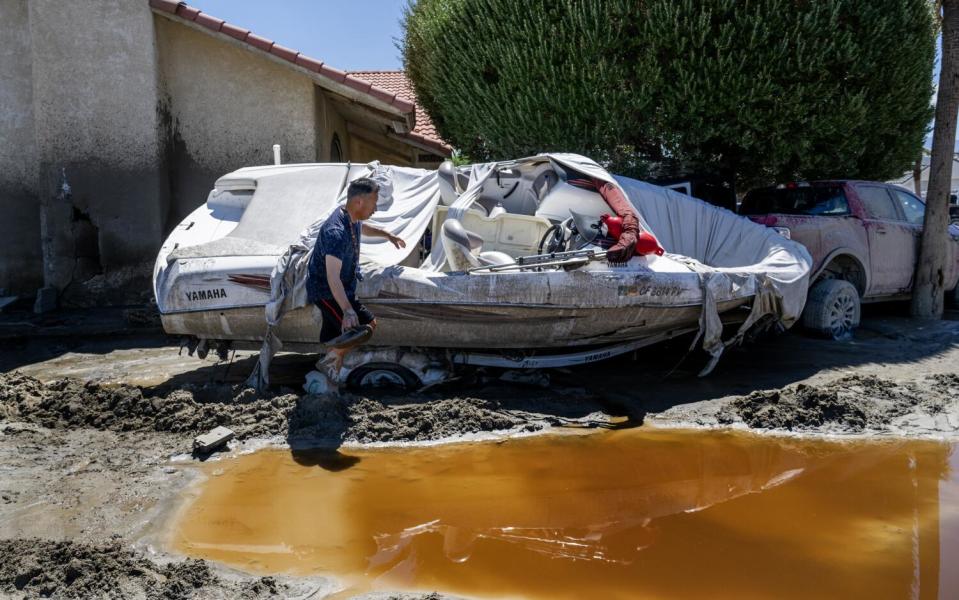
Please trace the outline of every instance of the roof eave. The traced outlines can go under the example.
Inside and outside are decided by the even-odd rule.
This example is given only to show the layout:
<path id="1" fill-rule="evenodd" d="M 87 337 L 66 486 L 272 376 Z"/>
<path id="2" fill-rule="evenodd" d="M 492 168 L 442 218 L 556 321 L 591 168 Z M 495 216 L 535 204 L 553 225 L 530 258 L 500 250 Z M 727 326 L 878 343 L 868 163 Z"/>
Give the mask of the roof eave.
<path id="1" fill-rule="evenodd" d="M 415 128 L 415 105 L 407 100 L 312 58 L 206 14 L 185 4 L 168 0 L 148 0 L 153 13 L 174 22 L 204 33 L 224 42 L 266 58 L 309 77 L 320 87 L 333 93 L 392 117 L 393 129 L 399 134 L 405 134 Z"/>
<path id="2" fill-rule="evenodd" d="M 402 142 L 422 150 L 434 153 L 447 158 L 451 156 L 453 148 L 446 144 L 434 139 L 415 132 L 411 131 L 404 134 L 386 134 L 391 138 Z"/>

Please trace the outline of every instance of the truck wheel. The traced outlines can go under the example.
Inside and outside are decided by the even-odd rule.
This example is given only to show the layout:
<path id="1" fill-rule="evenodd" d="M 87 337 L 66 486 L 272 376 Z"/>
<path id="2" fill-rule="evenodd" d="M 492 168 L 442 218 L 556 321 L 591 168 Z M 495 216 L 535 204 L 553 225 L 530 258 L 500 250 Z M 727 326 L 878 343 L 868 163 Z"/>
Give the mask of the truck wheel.
<path id="1" fill-rule="evenodd" d="M 860 299 L 856 287 L 848 281 L 837 279 L 826 279 L 818 282 L 810 289 L 802 316 L 803 324 L 808 330 L 831 339 L 838 340 L 848 339 L 860 322 Z"/>

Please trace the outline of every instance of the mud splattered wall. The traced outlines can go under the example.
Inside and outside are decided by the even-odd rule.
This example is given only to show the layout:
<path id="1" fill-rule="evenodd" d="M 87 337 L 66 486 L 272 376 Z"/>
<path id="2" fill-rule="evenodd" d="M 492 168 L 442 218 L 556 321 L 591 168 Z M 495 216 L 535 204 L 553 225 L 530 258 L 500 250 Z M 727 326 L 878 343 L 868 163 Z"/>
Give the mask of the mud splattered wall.
<path id="1" fill-rule="evenodd" d="M 329 161 L 335 133 L 342 160 L 363 161 L 377 159 L 404 165 L 416 160 L 409 146 L 389 135 L 391 125 L 409 118 L 387 106 L 381 96 L 365 95 L 354 87 L 321 88 L 314 73 L 224 35 L 151 7 L 147 0 L 106 0 L 75 2 L 52 0 L 0 0 L 0 289 L 28 296 L 41 285 L 57 288 L 61 302 L 78 304 L 142 302 L 151 296 L 150 277 L 155 256 L 165 234 L 205 200 L 217 177 L 240 167 L 273 163 L 272 144 L 281 144 L 284 163 Z"/>
<path id="2" fill-rule="evenodd" d="M 42 259 L 40 241 L 40 212 L 37 197 L 37 150 L 34 130 L 31 56 L 27 0 L 4 0 L 0 5 L 0 101 L 0 241 L 0 288 L 10 293 L 30 293 L 42 283 Z"/>
<path id="3" fill-rule="evenodd" d="M 260 52 L 212 37 L 189 26 L 156 16 L 161 81 L 160 113 L 166 124 L 166 144 L 173 201 L 169 224 L 175 224 L 204 202 L 216 179 L 226 173 L 244 166 L 273 164 L 272 144 L 281 144 L 283 162 L 313 162 L 317 160 L 316 138 L 323 137 L 317 130 L 313 81 L 305 75 L 301 75 Z"/>
<path id="4" fill-rule="evenodd" d="M 119 284 L 127 280 L 148 281 L 153 254 L 161 240 L 167 201 L 166 181 L 162 173 L 156 104 L 157 75 L 152 14 L 138 3 L 116 0 L 89 3 L 31 0 L 29 17 L 33 68 L 34 112 L 39 165 L 38 182 L 45 284 L 55 286 L 67 295 L 84 292 L 83 287 L 113 288 L 103 277 L 114 277 Z M 72 193 L 61 194 L 64 173 Z"/>

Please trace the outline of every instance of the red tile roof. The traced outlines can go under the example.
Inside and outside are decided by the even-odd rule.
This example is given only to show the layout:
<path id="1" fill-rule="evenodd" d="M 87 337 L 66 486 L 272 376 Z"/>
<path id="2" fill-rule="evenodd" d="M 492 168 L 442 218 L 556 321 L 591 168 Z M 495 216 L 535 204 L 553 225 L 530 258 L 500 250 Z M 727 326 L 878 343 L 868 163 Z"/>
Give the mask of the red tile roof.
<path id="1" fill-rule="evenodd" d="M 351 76 L 368 81 L 377 87 L 393 92 L 397 98 L 405 98 L 416 105 L 416 126 L 407 136 L 434 148 L 444 155 L 448 155 L 452 149 L 450 145 L 443 141 L 423 107 L 416 103 L 416 94 L 404 71 L 348 71 Z"/>
<path id="2" fill-rule="evenodd" d="M 382 71 L 349 71 L 348 75 L 368 81 L 374 86 L 385 89 L 399 97 L 405 98 L 415 104 L 415 128 L 406 135 L 419 142 L 434 148 L 442 155 L 448 155 L 453 148 L 442 140 L 430 118 L 416 100 L 415 92 L 404 71 L 398 70 Z"/>
<path id="3" fill-rule="evenodd" d="M 362 94 L 368 95 L 395 108 L 403 113 L 409 113 L 415 110 L 414 102 L 391 91 L 375 86 L 370 82 L 354 77 L 350 77 L 340 70 L 327 66 L 323 62 L 304 55 L 293 49 L 284 47 L 268 39 L 258 36 L 247 30 L 225 22 L 185 3 L 174 0 L 149 0 L 149 5 L 155 10 L 174 15 L 218 33 L 222 33 L 248 44 L 253 47 L 297 65 L 330 80 L 347 86 Z"/>

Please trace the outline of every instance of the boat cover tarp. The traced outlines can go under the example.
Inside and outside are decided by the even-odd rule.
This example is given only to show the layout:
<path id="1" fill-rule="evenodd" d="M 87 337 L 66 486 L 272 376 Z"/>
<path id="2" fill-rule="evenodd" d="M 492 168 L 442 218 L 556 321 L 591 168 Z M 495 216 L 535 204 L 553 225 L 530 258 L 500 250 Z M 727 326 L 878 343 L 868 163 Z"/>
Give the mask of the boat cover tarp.
<path id="1" fill-rule="evenodd" d="M 679 260 L 700 274 L 704 295 L 699 334 L 703 340 L 703 348 L 714 357 L 705 371 L 711 370 L 725 347 L 740 341 L 747 330 L 761 318 L 772 316 L 784 327 L 791 327 L 799 317 L 805 304 L 812 259 L 806 248 L 797 242 L 786 239 L 773 229 L 754 223 L 726 209 L 715 206 L 670 189 L 619 176 L 619 182 L 645 222 L 672 258 Z M 733 338 L 724 342 L 720 339 L 722 326 L 715 304 L 722 288 L 730 285 L 736 287 L 750 285 L 755 288 L 755 298 L 750 315 Z"/>
<path id="2" fill-rule="evenodd" d="M 680 260 L 701 276 L 703 303 L 698 339 L 714 359 L 703 373 L 710 371 L 727 345 L 740 341 L 747 328 L 766 316 L 788 328 L 798 319 L 805 302 L 811 258 L 803 246 L 731 212 L 674 191 L 627 178 L 614 177 L 592 160 L 575 154 L 548 154 L 526 159 L 473 166 L 467 188 L 450 206 L 449 217 L 460 217 L 481 195 L 483 183 L 501 166 L 520 166 L 526 162 L 542 162 L 544 156 L 557 165 L 621 187 L 637 210 L 641 227 L 654 234 L 672 258 Z M 397 250 L 386 239 L 363 237 L 361 252 L 366 270 L 397 264 L 406 259 L 428 227 L 440 198 L 438 172 L 419 169 L 382 166 L 372 162 L 365 169 L 351 170 L 349 180 L 368 175 L 382 184 L 378 208 L 369 223 L 399 236 L 407 242 L 406 250 Z M 271 298 L 264 313 L 268 326 L 257 366 L 247 383 L 263 390 L 268 384 L 269 363 L 283 345 L 273 331 L 287 311 L 307 305 L 305 282 L 308 262 L 319 228 L 334 208 L 345 202 L 345 185 L 341 186 L 339 197 L 289 245 L 271 275 Z M 723 290 L 745 287 L 756 290 L 751 314 L 734 337 L 724 342 L 717 301 Z M 280 199 L 298 187 L 296 172 L 267 184 L 273 177 L 263 177 L 252 202 L 262 201 L 262 206 L 278 206 L 265 196 Z M 445 263 L 442 244 L 435 243 L 422 269 L 439 272 Z"/>

